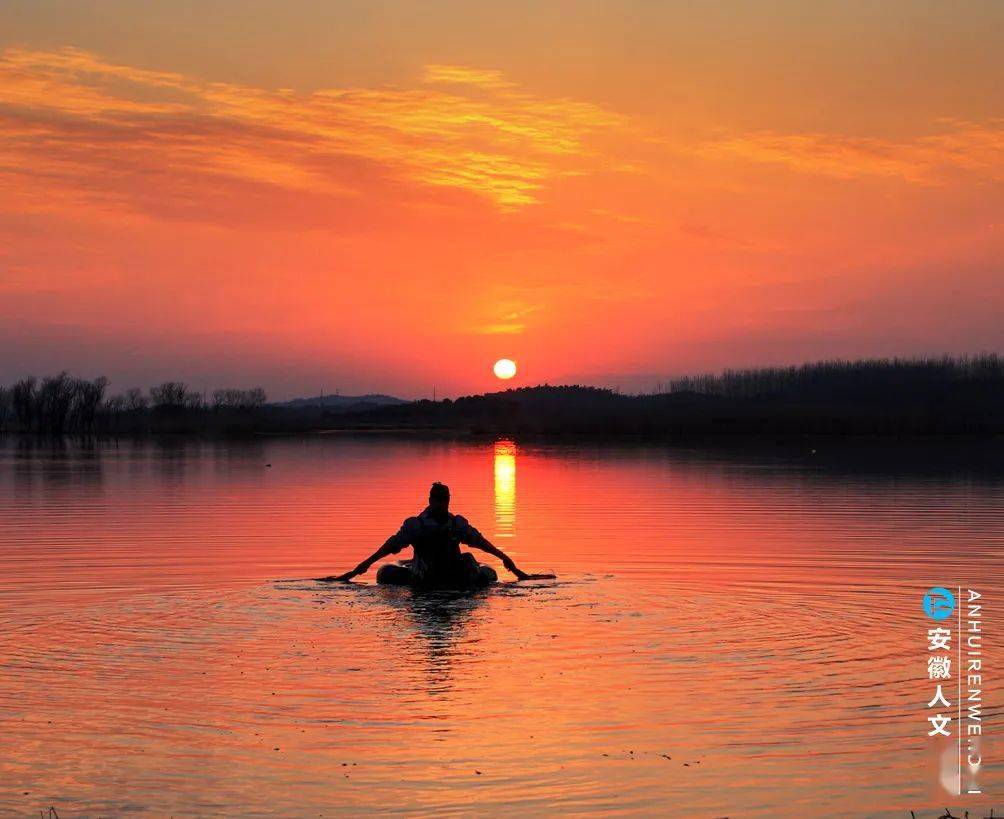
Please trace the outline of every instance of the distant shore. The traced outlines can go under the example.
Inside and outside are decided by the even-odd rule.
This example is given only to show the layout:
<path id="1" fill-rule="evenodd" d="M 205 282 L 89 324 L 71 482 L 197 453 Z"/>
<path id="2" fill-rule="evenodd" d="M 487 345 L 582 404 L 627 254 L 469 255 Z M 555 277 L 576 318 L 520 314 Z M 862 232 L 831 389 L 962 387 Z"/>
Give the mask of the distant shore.
<path id="1" fill-rule="evenodd" d="M 145 394 L 136 389 L 106 398 L 107 381 L 74 379 L 64 373 L 41 380 L 24 379 L 0 392 L 0 432 L 46 434 L 242 436 L 292 434 L 366 434 L 625 437 L 649 439 L 796 435 L 831 436 L 979 436 L 1004 434 L 1004 357 L 992 353 L 971 357 L 820 362 L 797 367 L 757 369 L 678 379 L 667 383 L 665 392 L 626 396 L 613 390 L 579 385 L 526 387 L 454 399 L 405 401 L 382 395 L 364 396 L 357 400 L 303 399 L 280 404 L 268 403 L 263 388 L 217 390 L 210 397 L 190 390 L 183 382 L 165 382 Z"/>

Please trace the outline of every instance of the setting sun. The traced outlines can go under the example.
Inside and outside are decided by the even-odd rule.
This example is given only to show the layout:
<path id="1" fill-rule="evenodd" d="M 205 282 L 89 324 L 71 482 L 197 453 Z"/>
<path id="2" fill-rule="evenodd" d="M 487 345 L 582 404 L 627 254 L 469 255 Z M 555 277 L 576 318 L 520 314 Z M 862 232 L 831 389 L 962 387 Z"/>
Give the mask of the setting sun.
<path id="1" fill-rule="evenodd" d="M 1004 602 L 1004 0 L 745 0 L 738 2 L 551 0 L 230 0 L 0 0 L 0 603 L 0 714 L 17 709 L 3 724 L 0 815 L 245 815 L 410 814 L 768 817 L 1004 818 L 1004 628 L 993 618 Z"/>
<path id="2" fill-rule="evenodd" d="M 500 379 L 507 380 L 513 378 L 516 373 L 516 366 L 515 362 L 507 358 L 503 358 L 495 362 L 493 369 L 494 375 Z"/>

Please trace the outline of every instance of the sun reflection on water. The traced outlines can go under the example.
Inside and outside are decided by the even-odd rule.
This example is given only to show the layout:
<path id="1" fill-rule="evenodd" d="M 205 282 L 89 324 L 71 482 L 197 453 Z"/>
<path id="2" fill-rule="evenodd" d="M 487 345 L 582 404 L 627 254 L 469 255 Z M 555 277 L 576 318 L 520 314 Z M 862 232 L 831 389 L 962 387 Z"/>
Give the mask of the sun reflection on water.
<path id="1" fill-rule="evenodd" d="M 496 537 L 512 537 L 515 533 L 516 468 L 516 446 L 512 441 L 500 440 L 494 444 L 494 489 L 496 532 Z"/>

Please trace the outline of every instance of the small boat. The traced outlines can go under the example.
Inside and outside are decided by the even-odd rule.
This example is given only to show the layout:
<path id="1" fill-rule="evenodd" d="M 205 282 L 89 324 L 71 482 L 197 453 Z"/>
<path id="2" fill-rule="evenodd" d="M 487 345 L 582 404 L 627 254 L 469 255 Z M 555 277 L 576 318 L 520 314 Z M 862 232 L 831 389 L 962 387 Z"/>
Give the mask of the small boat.
<path id="1" fill-rule="evenodd" d="M 496 571 L 489 566 L 480 564 L 470 553 L 464 553 L 457 570 L 444 573 L 433 574 L 426 571 L 416 571 L 413 559 L 384 564 L 378 571 L 376 577 L 377 583 L 387 585 L 411 586 L 424 588 L 463 589 L 485 588 L 497 582 L 498 578 Z"/>

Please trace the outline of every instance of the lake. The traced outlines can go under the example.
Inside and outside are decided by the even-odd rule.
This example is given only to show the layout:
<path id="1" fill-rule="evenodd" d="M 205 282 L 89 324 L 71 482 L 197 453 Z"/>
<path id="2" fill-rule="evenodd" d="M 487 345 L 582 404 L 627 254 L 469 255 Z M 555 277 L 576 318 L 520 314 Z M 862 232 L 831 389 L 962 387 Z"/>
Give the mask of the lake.
<path id="1" fill-rule="evenodd" d="M 725 449 L 331 436 L 227 442 L 181 441 L 41 442 L 13 437 L 0 442 L 0 812 L 33 816 L 53 805 L 61 816 L 329 815 L 379 813 L 436 815 L 582 813 L 690 816 L 934 816 L 948 805 L 983 817 L 1002 788 L 1000 607 L 1004 559 L 1004 478 L 981 457 L 976 468 L 948 442 L 937 452 L 839 441 Z M 302 579 L 349 570 L 420 509 L 433 479 L 451 485 L 453 506 L 527 571 L 556 572 L 559 580 L 504 584 L 480 593 L 419 593 L 374 585 L 374 570 L 353 584 L 328 585 Z M 931 586 L 974 588 L 985 595 L 982 765 L 975 777 L 985 796 L 952 796 L 958 781 L 957 719 L 950 738 L 930 737 L 929 620 L 921 605 Z M 956 715 L 956 670 L 945 692 Z"/>

